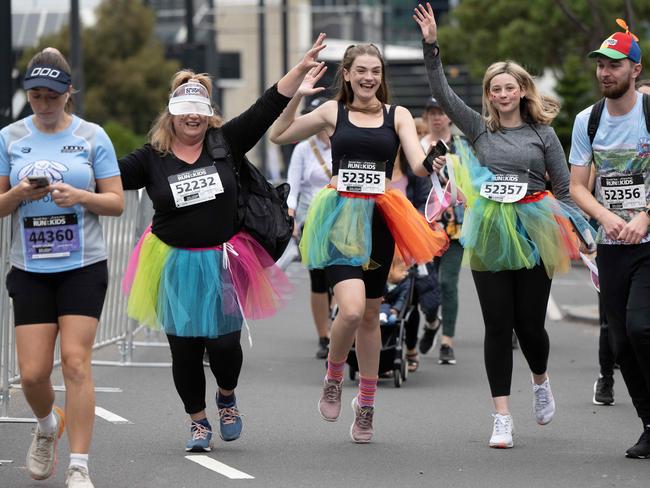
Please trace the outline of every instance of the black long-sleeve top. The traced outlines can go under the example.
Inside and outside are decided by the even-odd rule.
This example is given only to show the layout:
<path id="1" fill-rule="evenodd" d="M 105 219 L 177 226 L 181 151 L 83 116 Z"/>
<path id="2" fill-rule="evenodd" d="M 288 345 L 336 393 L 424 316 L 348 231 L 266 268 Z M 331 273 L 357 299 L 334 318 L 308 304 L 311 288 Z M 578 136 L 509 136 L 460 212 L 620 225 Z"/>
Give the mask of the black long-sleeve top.
<path id="1" fill-rule="evenodd" d="M 152 224 L 152 232 L 165 243 L 175 247 L 198 248 L 215 246 L 227 241 L 240 230 L 237 218 L 238 185 L 231 163 L 226 160 L 212 161 L 204 147 L 198 160 L 191 165 L 171 154 L 163 155 L 154 149 L 149 143 L 118 160 L 124 188 L 131 190 L 145 188 L 153 203 L 155 211 Z M 291 99 L 279 93 L 276 85 L 270 88 L 246 111 L 224 124 L 221 128 L 234 160 L 239 162 L 259 140 L 284 109 Z M 168 177 L 215 165 L 225 192 L 216 195 L 214 199 L 193 205 L 176 208 Z"/>

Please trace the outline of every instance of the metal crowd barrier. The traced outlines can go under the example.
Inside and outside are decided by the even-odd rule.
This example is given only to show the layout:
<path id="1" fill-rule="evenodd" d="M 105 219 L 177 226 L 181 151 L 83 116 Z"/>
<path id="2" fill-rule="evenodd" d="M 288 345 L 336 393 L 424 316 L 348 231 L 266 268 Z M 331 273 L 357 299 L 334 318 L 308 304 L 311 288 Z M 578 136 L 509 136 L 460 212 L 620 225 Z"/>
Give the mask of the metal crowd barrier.
<path id="1" fill-rule="evenodd" d="M 98 365 L 141 366 L 168 367 L 170 363 L 136 363 L 132 361 L 132 354 L 135 346 L 167 346 L 167 344 L 152 342 L 135 342 L 134 337 L 140 329 L 135 322 L 127 318 L 126 311 L 127 300 L 121 289 L 121 280 L 131 252 L 138 236 L 152 217 L 151 205 L 146 194 L 135 191 L 126 191 L 124 212 L 121 217 L 100 217 L 108 250 L 109 285 L 103 310 L 93 348 L 97 349 L 118 343 L 120 355 L 119 361 L 92 361 Z M 6 275 L 10 268 L 9 255 L 11 236 L 11 216 L 0 219 L 0 416 L 0 422 L 33 422 L 34 419 L 9 418 L 9 406 L 11 389 L 17 387 L 20 378 L 15 346 L 15 338 L 11 305 L 4 283 Z M 58 344 L 55 353 L 55 365 L 60 364 L 60 350 Z"/>

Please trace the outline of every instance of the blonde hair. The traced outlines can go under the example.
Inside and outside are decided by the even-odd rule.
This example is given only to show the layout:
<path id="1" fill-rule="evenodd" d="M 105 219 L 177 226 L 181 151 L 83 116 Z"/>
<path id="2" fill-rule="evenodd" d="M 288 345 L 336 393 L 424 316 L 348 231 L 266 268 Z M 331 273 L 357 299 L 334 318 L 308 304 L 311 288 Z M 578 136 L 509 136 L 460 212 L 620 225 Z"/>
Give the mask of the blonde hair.
<path id="1" fill-rule="evenodd" d="M 357 45 L 351 45 L 347 47 L 336 74 L 337 93 L 334 99 L 338 101 L 342 101 L 350 111 L 357 111 L 365 113 L 375 113 L 381 111 L 385 104 L 389 103 L 390 96 L 386 78 L 386 70 L 384 60 L 378 48 L 373 44 L 359 44 Z M 345 81 L 343 74 L 344 70 L 349 72 L 356 58 L 361 55 L 367 55 L 377 57 L 381 64 L 381 81 L 375 97 L 380 101 L 375 106 L 367 108 L 361 108 L 353 106 L 354 100 L 354 95 L 350 83 Z"/>
<path id="2" fill-rule="evenodd" d="M 175 137 L 172 121 L 172 116 L 166 106 L 160 113 L 156 119 L 149 133 L 149 137 L 152 147 L 163 155 L 170 154 Z M 198 82 L 206 88 L 210 97 L 212 96 L 212 83 L 209 75 L 205 73 L 196 74 L 191 70 L 185 69 L 176 73 L 172 78 L 171 85 L 170 95 L 181 85 L 190 81 Z M 209 117 L 208 128 L 216 128 L 222 126 L 223 120 L 215 111 L 214 115 Z"/>
<path id="3" fill-rule="evenodd" d="M 490 84 L 493 78 L 500 74 L 509 74 L 516 80 L 519 86 L 525 93 L 520 102 L 520 112 L 523 121 L 527 123 L 549 125 L 559 113 L 561 103 L 556 99 L 539 93 L 532 77 L 524 68 L 515 62 L 509 60 L 494 63 L 487 68 L 483 80 L 483 94 L 482 98 L 483 114 L 486 120 L 487 127 L 493 132 L 502 128 L 499 113 L 489 100 Z"/>

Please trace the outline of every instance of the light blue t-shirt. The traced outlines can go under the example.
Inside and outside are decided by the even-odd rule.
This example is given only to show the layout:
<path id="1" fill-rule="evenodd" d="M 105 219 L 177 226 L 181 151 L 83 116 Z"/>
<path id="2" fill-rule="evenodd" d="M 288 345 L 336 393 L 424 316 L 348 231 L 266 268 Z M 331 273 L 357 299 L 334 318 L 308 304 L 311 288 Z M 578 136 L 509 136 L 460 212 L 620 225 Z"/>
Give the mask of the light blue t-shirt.
<path id="1" fill-rule="evenodd" d="M 589 107 L 578 114 L 574 123 L 569 161 L 573 165 L 586 166 L 594 162 L 597 175 L 594 194 L 598 202 L 628 222 L 644 208 L 650 200 L 650 134 L 647 129 L 643 112 L 642 95 L 637 92 L 637 100 L 632 110 L 623 116 L 610 116 L 606 104 L 592 145 L 589 140 L 587 129 L 589 119 L 593 106 Z M 611 239 L 606 236 L 601 226 L 598 233 L 597 242 L 605 244 L 624 244 L 624 242 Z M 641 242 L 650 242 L 649 232 Z"/>
<path id="2" fill-rule="evenodd" d="M 23 178 L 29 176 L 45 176 L 53 183 L 62 182 L 83 190 L 95 192 L 97 180 L 120 175 L 115 151 L 109 138 L 101 127 L 74 116 L 71 124 L 65 130 L 52 134 L 38 131 L 30 115 L 0 130 L 0 176 L 9 176 L 11 186 L 15 186 Z M 39 201 L 23 201 L 12 215 L 12 232 L 10 261 L 13 266 L 26 271 L 44 273 L 65 271 L 80 268 L 106 259 L 107 255 L 102 229 L 97 215 L 88 211 L 81 205 L 65 208 L 58 207 L 49 194 Z"/>

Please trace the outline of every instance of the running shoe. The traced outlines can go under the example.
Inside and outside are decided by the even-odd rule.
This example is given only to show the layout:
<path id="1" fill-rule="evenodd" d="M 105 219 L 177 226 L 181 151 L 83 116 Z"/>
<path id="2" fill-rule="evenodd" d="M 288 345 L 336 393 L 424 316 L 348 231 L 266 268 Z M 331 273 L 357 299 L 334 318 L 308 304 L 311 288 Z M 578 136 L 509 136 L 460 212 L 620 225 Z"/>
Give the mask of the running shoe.
<path id="1" fill-rule="evenodd" d="M 424 328 L 424 332 L 422 337 L 419 343 L 419 349 L 422 354 L 426 354 L 433 346 L 434 348 L 437 338 L 437 333 L 440 328 L 441 324 L 440 320 L 437 318 L 431 323 L 426 323 Z"/>
<path id="2" fill-rule="evenodd" d="M 592 402 L 596 405 L 615 405 L 613 384 L 614 386 L 614 380 L 613 376 L 603 376 L 601 375 L 594 384 L 593 391 L 594 392 Z"/>
<path id="3" fill-rule="evenodd" d="M 88 470 L 85 468 L 80 466 L 72 465 L 67 469 L 65 477 L 65 486 L 68 488 L 95 488 L 89 476 Z"/>
<path id="4" fill-rule="evenodd" d="M 513 447 L 513 437 L 514 429 L 512 416 L 509 413 L 504 415 L 496 413 L 492 415 L 494 419 L 493 424 L 493 431 L 489 443 L 489 447 L 494 448 L 504 449 Z"/>
<path id="5" fill-rule="evenodd" d="M 442 344 L 440 348 L 439 358 L 438 363 L 441 364 L 448 364 L 452 365 L 457 363 L 456 362 L 454 351 L 452 347 L 446 344 Z"/>
<path id="6" fill-rule="evenodd" d="M 243 425 L 240 413 L 235 402 L 233 405 L 217 409 L 220 421 L 220 435 L 221 439 L 227 442 L 233 441 L 239 438 L 241 434 Z"/>
<path id="7" fill-rule="evenodd" d="M 64 413 L 60 408 L 55 406 L 53 410 L 57 425 L 55 429 L 52 433 L 48 434 L 42 433 L 37 425 L 33 439 L 27 454 L 26 467 L 32 478 L 38 480 L 43 480 L 48 478 L 54 473 L 57 462 L 57 444 L 64 431 L 65 422 L 64 417 Z"/>
<path id="8" fill-rule="evenodd" d="M 212 435 L 211 426 L 206 418 L 200 420 L 191 422 L 191 438 L 186 444 L 185 450 L 188 452 L 210 452 L 212 449 Z"/>
<path id="9" fill-rule="evenodd" d="M 361 407 L 358 403 L 356 395 L 352 400 L 351 405 L 354 413 L 355 419 L 350 429 L 350 436 L 355 443 L 366 443 L 370 442 L 374 434 L 373 425 L 374 407 L 368 406 Z"/>
<path id="10" fill-rule="evenodd" d="M 316 358 L 321 359 L 325 359 L 328 357 L 329 349 L 329 345 L 330 339 L 327 337 L 320 337 L 319 339 L 318 348 L 316 354 Z"/>
<path id="11" fill-rule="evenodd" d="M 642 434 L 637 443 L 626 451 L 626 457 L 638 459 L 646 459 L 650 458 L 650 425 L 646 425 Z"/>
<path id="12" fill-rule="evenodd" d="M 337 420 L 340 414 L 341 408 L 341 398 L 343 382 L 339 382 L 325 378 L 321 397 L 319 401 L 318 408 L 322 419 L 328 421 L 333 422 Z"/>
<path id="13" fill-rule="evenodd" d="M 533 407 L 534 412 L 537 423 L 541 425 L 546 425 L 552 420 L 555 413 L 555 403 L 548 378 L 543 384 L 539 385 L 533 383 L 534 400 Z"/>

